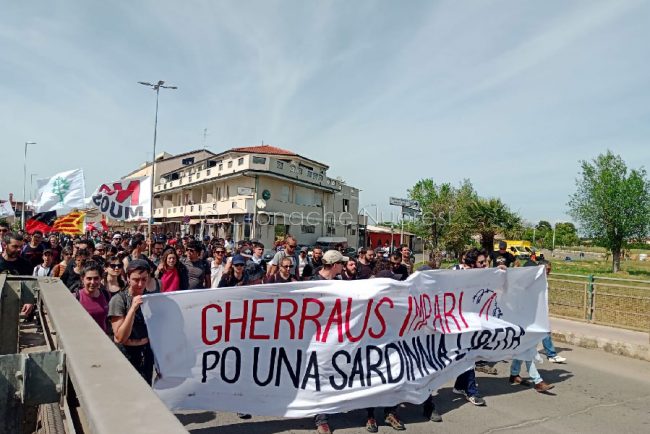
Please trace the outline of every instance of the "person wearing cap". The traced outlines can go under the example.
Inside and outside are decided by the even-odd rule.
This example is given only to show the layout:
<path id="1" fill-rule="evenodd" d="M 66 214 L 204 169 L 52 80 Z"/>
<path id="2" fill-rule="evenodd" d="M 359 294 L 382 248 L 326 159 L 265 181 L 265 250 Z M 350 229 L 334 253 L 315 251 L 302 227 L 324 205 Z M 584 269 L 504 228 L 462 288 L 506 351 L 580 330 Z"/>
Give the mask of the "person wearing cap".
<path id="1" fill-rule="evenodd" d="M 241 255 L 235 255 L 232 259 L 230 268 L 222 277 L 218 285 L 219 288 L 240 286 L 244 284 L 245 276 L 245 272 L 246 259 Z"/>
<path id="2" fill-rule="evenodd" d="M 47 248 L 43 251 L 42 257 L 43 263 L 38 265 L 34 268 L 33 275 L 39 277 L 46 277 L 52 275 L 53 263 L 53 253 L 51 249 Z"/>
<path id="3" fill-rule="evenodd" d="M 329 280 L 340 279 L 340 275 L 343 269 L 344 264 L 350 259 L 346 256 L 343 256 L 341 252 L 332 249 L 325 252 L 322 259 L 323 265 L 321 269 L 312 276 L 310 280 Z"/>
<path id="4" fill-rule="evenodd" d="M 153 354 L 149 344 L 147 327 L 141 310 L 142 296 L 149 281 L 151 270 L 149 262 L 139 259 L 135 259 L 129 263 L 126 271 L 127 279 L 127 287 L 112 297 L 109 303 L 109 309 L 108 316 L 111 322 L 115 342 L 129 361 L 150 386 L 153 378 Z"/>
<path id="5" fill-rule="evenodd" d="M 337 250 L 328 250 L 322 257 L 323 266 L 309 279 L 314 281 L 323 280 L 340 280 L 340 275 L 343 269 L 343 265 L 347 262 L 349 258 L 342 255 L 342 253 Z M 317 414 L 314 419 L 316 427 L 317 433 L 322 434 L 327 434 L 331 433 L 328 422 L 328 418 L 326 414 Z"/>
<path id="6" fill-rule="evenodd" d="M 499 249 L 495 251 L 490 255 L 492 262 L 492 267 L 496 267 L 505 268 L 509 267 L 515 262 L 515 258 L 513 254 L 507 251 L 507 243 L 504 241 L 499 241 Z"/>
<path id="7" fill-rule="evenodd" d="M 111 244 L 117 248 L 119 249 L 121 246 L 121 241 L 122 237 L 120 233 L 115 233 L 112 238 L 112 240 Z"/>

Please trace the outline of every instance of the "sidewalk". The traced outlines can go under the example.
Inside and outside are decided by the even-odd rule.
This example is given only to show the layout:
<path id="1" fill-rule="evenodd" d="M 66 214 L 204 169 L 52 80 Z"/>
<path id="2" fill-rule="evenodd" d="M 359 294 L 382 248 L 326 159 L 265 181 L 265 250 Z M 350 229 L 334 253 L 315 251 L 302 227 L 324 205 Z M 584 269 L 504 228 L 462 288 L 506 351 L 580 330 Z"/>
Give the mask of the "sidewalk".
<path id="1" fill-rule="evenodd" d="M 600 349 L 615 354 L 647 361 L 650 361 L 650 336 L 648 332 L 640 332 L 558 318 L 550 317 L 551 328 L 554 341 L 567 343 L 585 348 L 596 349 Z"/>

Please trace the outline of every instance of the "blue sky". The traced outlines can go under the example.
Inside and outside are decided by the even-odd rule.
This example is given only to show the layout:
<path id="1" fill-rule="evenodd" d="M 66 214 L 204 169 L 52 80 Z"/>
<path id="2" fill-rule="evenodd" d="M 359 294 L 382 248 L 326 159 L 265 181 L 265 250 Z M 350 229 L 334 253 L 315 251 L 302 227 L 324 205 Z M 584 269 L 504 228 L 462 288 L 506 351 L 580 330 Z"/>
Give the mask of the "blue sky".
<path id="1" fill-rule="evenodd" d="M 422 177 L 455 184 L 468 177 L 482 196 L 498 196 L 528 220 L 565 221 L 569 194 L 573 192 L 580 159 L 591 159 L 608 148 L 621 155 L 630 167 L 650 166 L 650 1 L 297 1 L 0 1 L 0 140 L 4 164 L 0 195 L 5 200 L 10 192 L 21 198 L 24 141 L 37 141 L 28 151 L 28 182 L 32 172 L 43 178 L 59 171 L 83 167 L 88 190 L 124 175 L 151 156 L 155 94 L 136 82 L 163 79 L 180 90 L 161 92 L 157 149 L 177 153 L 203 147 L 203 129 L 208 128 L 207 147 L 214 152 L 266 142 L 329 164 L 331 176 L 342 176 L 348 183 L 361 189 L 361 205 L 376 204 L 389 215 L 388 196 L 401 196 Z"/>

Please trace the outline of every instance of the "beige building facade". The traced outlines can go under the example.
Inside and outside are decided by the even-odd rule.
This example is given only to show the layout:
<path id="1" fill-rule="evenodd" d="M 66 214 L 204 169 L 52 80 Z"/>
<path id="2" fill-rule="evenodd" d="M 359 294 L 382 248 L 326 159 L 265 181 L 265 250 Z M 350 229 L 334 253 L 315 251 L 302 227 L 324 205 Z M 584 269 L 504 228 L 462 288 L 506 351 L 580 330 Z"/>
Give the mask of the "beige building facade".
<path id="1" fill-rule="evenodd" d="M 359 190 L 346 184 L 343 180 L 327 176 L 328 166 L 286 150 L 266 145 L 231 149 L 218 154 L 205 155 L 202 159 L 197 158 L 190 164 L 177 165 L 170 170 L 163 171 L 156 166 L 157 178 L 154 188 L 154 227 L 157 232 L 179 231 L 196 235 L 230 237 L 235 241 L 243 239 L 258 239 L 268 247 L 287 234 L 294 235 L 300 244 L 313 245 L 319 237 L 346 237 L 349 245 L 356 247 L 358 243 L 358 224 Z"/>

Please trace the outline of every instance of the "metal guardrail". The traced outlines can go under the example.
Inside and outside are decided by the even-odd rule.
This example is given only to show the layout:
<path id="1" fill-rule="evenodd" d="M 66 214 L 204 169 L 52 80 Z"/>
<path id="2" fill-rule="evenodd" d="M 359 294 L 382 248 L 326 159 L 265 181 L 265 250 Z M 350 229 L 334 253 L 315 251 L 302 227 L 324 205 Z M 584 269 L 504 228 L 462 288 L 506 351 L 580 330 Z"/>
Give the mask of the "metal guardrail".
<path id="1" fill-rule="evenodd" d="M 548 277 L 549 287 L 549 310 L 552 315 L 585 321 L 592 323 L 648 332 L 650 337 L 650 280 L 627 279 L 554 273 Z"/>
<path id="2" fill-rule="evenodd" d="M 123 433 L 187 433 L 186 429 L 166 407 L 113 343 L 103 332 L 58 278 L 6 277 L 0 274 L 0 349 L 6 352 L 0 358 L 0 433 L 33 432 L 36 420 L 34 406 L 57 401 L 65 415 L 65 432 L 106 434 Z M 32 290 L 36 293 L 44 334 L 51 351 L 16 355 L 18 347 L 18 315 L 21 301 L 29 300 Z M 42 388 L 44 383 L 54 387 L 55 395 L 44 393 L 40 396 L 25 394 L 26 390 Z M 46 369 L 44 363 L 31 370 L 41 376 L 37 378 L 23 370 L 26 364 L 33 364 L 30 360 L 48 360 Z M 49 383 L 44 381 L 43 372 L 50 379 Z"/>

